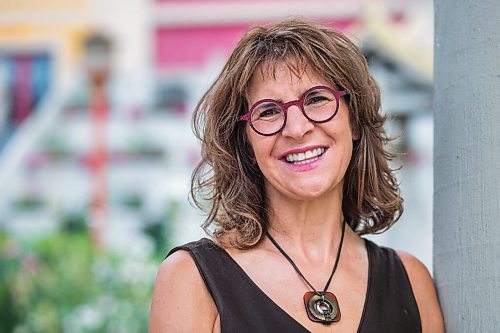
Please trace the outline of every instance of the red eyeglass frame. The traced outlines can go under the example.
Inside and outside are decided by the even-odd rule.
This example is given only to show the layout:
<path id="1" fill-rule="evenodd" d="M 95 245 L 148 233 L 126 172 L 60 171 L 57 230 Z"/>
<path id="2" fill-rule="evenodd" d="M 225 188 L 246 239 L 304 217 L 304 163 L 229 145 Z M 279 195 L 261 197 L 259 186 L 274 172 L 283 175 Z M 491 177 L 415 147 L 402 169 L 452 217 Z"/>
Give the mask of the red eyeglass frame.
<path id="1" fill-rule="evenodd" d="M 338 111 L 340 103 L 340 98 L 348 94 L 347 90 L 335 90 L 329 87 L 320 85 L 312 87 L 304 92 L 300 99 L 290 101 L 285 103 L 272 99 L 263 99 L 258 101 L 254 103 L 247 113 L 239 117 L 239 121 L 245 121 L 249 122 L 253 130 L 257 133 L 264 136 L 271 136 L 281 132 L 286 125 L 287 119 L 287 112 L 290 107 L 294 105 L 298 107 L 306 118 L 310 121 L 314 123 L 324 123 L 329 121 L 334 118 Z M 255 108 L 260 104 L 265 102 L 269 102 L 277 104 L 283 111 L 285 116 L 285 119 L 282 126 L 278 130 L 274 132 L 269 134 L 265 134 L 257 130 L 253 125 L 251 118 L 252 113 Z M 304 109 L 304 102 L 309 93 L 318 89 L 322 89 L 330 91 L 335 97 L 337 102 L 335 111 L 332 116 L 324 120 L 318 121 L 311 119 L 306 113 Z"/>

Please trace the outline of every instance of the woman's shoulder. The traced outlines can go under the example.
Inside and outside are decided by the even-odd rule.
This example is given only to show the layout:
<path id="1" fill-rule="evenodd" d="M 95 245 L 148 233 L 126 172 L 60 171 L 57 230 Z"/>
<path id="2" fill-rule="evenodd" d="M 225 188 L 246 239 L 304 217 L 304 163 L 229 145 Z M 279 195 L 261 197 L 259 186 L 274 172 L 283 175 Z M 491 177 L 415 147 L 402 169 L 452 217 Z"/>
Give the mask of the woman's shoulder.
<path id="1" fill-rule="evenodd" d="M 424 264 L 414 256 L 406 252 L 397 250 L 396 253 L 397 253 L 407 273 L 417 304 L 419 310 L 422 323 L 423 332 L 444 332 L 444 325 L 442 313 L 433 280 L 430 273 Z"/>
<path id="2" fill-rule="evenodd" d="M 189 243 L 173 249 L 160 265 L 154 287 L 151 309 L 150 322 L 150 332 L 177 331 L 185 331 L 212 332 L 218 315 L 217 309 L 213 300 L 209 292 L 206 287 L 195 262 L 189 252 L 189 249 L 207 243 L 203 240 L 197 242 Z M 196 316 L 197 320 L 193 322 L 191 309 L 197 308 Z"/>
<path id="3" fill-rule="evenodd" d="M 204 285 L 204 284 L 196 258 L 200 252 L 202 253 L 219 247 L 211 240 L 203 237 L 202 239 L 174 247 L 169 251 L 159 268 L 157 277 L 157 281 L 168 280 L 175 283 L 176 286 L 180 286 L 185 285 L 189 286 L 198 285 Z"/>

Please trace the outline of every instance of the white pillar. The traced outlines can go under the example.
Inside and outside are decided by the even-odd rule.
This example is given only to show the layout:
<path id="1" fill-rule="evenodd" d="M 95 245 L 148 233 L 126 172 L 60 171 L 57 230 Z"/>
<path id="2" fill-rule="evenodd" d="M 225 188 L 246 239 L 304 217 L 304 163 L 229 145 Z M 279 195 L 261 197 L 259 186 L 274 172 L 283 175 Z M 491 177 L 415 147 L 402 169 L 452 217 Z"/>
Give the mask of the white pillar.
<path id="1" fill-rule="evenodd" d="M 434 276 L 445 318 L 447 332 L 500 333 L 500 0 L 435 0 L 435 84 L 434 107 L 435 117 L 434 142 Z"/>

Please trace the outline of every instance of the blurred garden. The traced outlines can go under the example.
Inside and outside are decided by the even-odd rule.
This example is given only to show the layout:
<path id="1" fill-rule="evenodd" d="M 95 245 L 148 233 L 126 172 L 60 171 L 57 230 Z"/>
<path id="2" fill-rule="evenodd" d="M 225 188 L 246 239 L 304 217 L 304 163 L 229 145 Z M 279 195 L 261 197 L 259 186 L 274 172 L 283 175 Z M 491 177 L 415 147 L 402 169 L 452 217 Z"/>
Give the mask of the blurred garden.
<path id="1" fill-rule="evenodd" d="M 85 215 L 66 216 L 61 222 L 59 230 L 55 233 L 34 239 L 9 236 L 4 230 L 0 231 L 0 332 L 24 333 L 47 332 L 131 332 L 147 332 L 150 301 L 153 283 L 159 264 L 170 246 L 167 220 L 151 224 L 143 230 L 144 236 L 142 246 L 131 246 L 125 255 L 112 250 L 99 248 L 94 242 L 89 231 Z M 175 205 L 169 208 L 169 217 L 173 217 L 176 209 Z"/>

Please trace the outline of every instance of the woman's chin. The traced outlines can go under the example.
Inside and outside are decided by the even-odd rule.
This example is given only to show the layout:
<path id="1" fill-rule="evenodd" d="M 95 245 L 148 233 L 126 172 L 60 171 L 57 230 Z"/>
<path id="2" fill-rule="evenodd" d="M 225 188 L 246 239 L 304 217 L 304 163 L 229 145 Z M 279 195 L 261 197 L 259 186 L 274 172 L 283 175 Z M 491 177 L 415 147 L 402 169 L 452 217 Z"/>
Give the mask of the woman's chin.
<path id="1" fill-rule="evenodd" d="M 308 182 L 304 184 L 289 184 L 291 185 L 288 191 L 284 190 L 278 191 L 280 194 L 293 200 L 302 201 L 307 201 L 320 200 L 325 199 L 329 197 L 334 197 L 336 192 L 334 187 L 327 187 L 324 181 L 323 182 L 311 183 L 313 182 Z M 342 193 L 342 191 L 339 192 Z"/>

